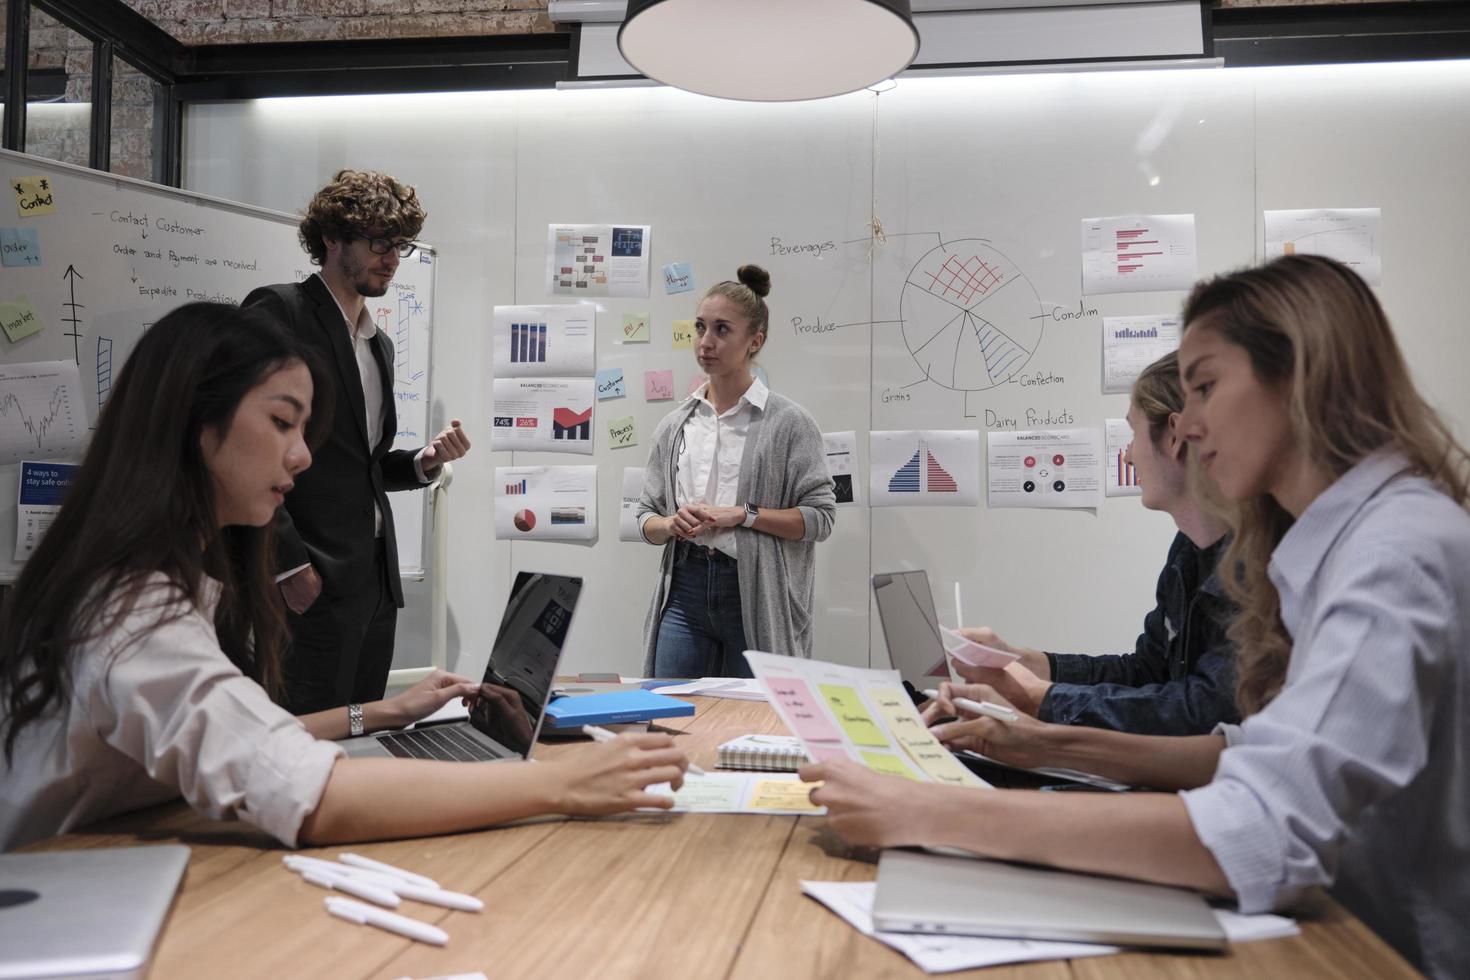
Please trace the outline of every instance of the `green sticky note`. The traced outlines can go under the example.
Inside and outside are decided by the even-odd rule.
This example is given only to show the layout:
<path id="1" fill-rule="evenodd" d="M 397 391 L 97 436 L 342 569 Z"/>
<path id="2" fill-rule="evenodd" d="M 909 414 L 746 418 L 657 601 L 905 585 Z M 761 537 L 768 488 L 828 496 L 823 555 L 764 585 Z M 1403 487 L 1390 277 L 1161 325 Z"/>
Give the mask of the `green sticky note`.
<path id="1" fill-rule="evenodd" d="M 862 752 L 861 755 L 868 768 L 881 774 L 898 776 L 917 781 L 922 781 L 901 761 L 897 757 L 880 753 L 868 752 Z"/>
<path id="2" fill-rule="evenodd" d="M 650 341 L 650 319 L 648 313 L 623 313 L 622 318 L 622 341 L 626 343 L 635 342 L 646 343 Z"/>
<path id="3" fill-rule="evenodd" d="M 827 684 L 820 684 L 819 688 L 844 731 L 855 744 L 863 746 L 889 747 L 891 743 L 866 708 L 856 689 L 846 686 Z"/>
<path id="4" fill-rule="evenodd" d="M 612 449 L 623 448 L 637 445 L 637 434 L 635 417 L 629 415 L 609 421 L 607 425 L 608 434 Z"/>
<path id="5" fill-rule="evenodd" d="M 0 326 L 10 341 L 13 343 L 44 330 L 45 325 L 33 304 L 23 296 L 6 303 L 0 303 Z"/>

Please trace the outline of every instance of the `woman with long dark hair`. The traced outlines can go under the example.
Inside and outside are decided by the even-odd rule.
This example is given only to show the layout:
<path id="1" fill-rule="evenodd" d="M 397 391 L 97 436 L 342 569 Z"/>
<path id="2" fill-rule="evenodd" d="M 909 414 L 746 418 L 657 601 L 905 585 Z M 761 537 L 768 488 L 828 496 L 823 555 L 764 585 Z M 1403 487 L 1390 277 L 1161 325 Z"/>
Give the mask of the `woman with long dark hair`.
<path id="1" fill-rule="evenodd" d="M 269 699 L 280 679 L 285 614 L 272 579 L 271 519 L 297 475 L 311 463 L 307 437 L 327 415 L 316 403 L 324 391 L 312 359 L 290 335 L 268 320 L 225 305 L 197 303 L 178 308 L 153 325 L 125 364 L 62 511 L 22 573 L 0 616 L 0 732 L 5 750 L 0 778 L 0 849 L 7 849 L 102 817 L 179 796 L 209 816 L 245 818 L 289 845 L 448 832 L 546 812 L 595 813 L 669 804 L 669 797 L 643 793 L 645 785 L 680 778 L 685 760 L 666 735 L 626 736 L 545 765 L 483 764 L 345 758 L 340 748 L 313 735 L 345 735 L 346 716 L 299 721 Z M 477 686 L 440 674 L 378 714 L 384 722 L 410 720 Z"/>

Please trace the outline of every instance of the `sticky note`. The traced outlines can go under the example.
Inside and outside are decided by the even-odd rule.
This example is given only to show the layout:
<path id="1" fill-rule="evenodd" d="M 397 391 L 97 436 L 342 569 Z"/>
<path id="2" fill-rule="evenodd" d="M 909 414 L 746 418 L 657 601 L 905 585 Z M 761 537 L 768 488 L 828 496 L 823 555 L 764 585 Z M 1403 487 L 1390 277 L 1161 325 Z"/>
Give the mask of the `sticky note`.
<path id="1" fill-rule="evenodd" d="M 622 342 L 627 343 L 647 343 L 651 340 L 650 323 L 650 316 L 646 313 L 623 313 L 622 318 Z"/>
<path id="2" fill-rule="evenodd" d="M 676 806 L 693 810 L 708 810 L 727 811 L 739 809 L 741 792 L 745 778 L 736 774 L 713 773 L 705 777 L 687 778 L 682 788 L 673 793 Z"/>
<path id="3" fill-rule="evenodd" d="M 693 349 L 695 338 L 695 320 L 676 320 L 672 322 L 673 334 L 672 348 L 677 349 Z"/>
<path id="4" fill-rule="evenodd" d="M 673 398 L 673 370 L 662 370 L 660 371 L 645 371 L 644 375 L 645 383 L 645 398 L 649 401 L 669 400 Z"/>
<path id="5" fill-rule="evenodd" d="M 806 748 L 809 755 L 815 762 L 825 762 L 850 758 L 845 747 L 838 745 L 828 745 L 808 744 Z"/>
<path id="6" fill-rule="evenodd" d="M 702 373 L 696 372 L 691 379 L 685 395 L 692 395 L 703 387 L 708 381 L 708 377 Z"/>
<path id="7" fill-rule="evenodd" d="M 937 782 L 955 785 L 980 785 L 980 781 L 966 768 L 931 733 L 919 717 L 909 696 L 899 688 L 869 688 L 868 693 L 888 727 L 913 762 Z"/>
<path id="8" fill-rule="evenodd" d="M 50 178 L 45 176 L 29 176 L 10 179 L 10 184 L 16 195 L 18 214 L 22 217 L 30 217 L 49 214 L 55 211 L 54 189 Z"/>
<path id="9" fill-rule="evenodd" d="M 693 289 L 693 276 L 691 263 L 686 262 L 665 264 L 662 268 L 666 294 L 672 294 L 690 291 Z"/>
<path id="10" fill-rule="evenodd" d="M 596 371 L 596 388 L 598 400 L 603 400 L 625 397 L 624 377 L 622 368 L 609 368 Z"/>
<path id="11" fill-rule="evenodd" d="M 768 678 L 766 682 L 774 697 L 784 710 L 784 714 L 797 736 L 807 742 L 841 742 L 841 736 L 828 719 L 805 681 L 794 678 Z"/>
<path id="12" fill-rule="evenodd" d="M 0 326 L 10 341 L 14 343 L 43 330 L 45 325 L 33 304 L 23 296 L 12 301 L 0 304 Z"/>
<path id="13" fill-rule="evenodd" d="M 39 231 L 34 228 L 0 228 L 0 263 L 5 267 L 37 267 L 42 264 Z"/>
<path id="14" fill-rule="evenodd" d="M 890 741 L 869 713 L 856 689 L 846 685 L 822 684 L 819 688 L 840 725 L 853 743 L 862 746 L 890 747 Z"/>
<path id="15" fill-rule="evenodd" d="M 636 420 L 630 415 L 609 421 L 607 425 L 609 439 L 612 449 L 636 446 L 638 441 L 636 427 Z"/>
<path id="16" fill-rule="evenodd" d="M 809 810 L 814 812 L 822 809 L 810 802 L 810 792 L 819 786 L 819 783 L 805 783 L 798 780 L 757 780 L 754 785 L 747 807 L 751 810 Z"/>
<path id="17" fill-rule="evenodd" d="M 921 781 L 898 757 L 883 753 L 861 752 L 862 759 L 869 769 L 882 774 L 899 776 L 916 781 Z"/>

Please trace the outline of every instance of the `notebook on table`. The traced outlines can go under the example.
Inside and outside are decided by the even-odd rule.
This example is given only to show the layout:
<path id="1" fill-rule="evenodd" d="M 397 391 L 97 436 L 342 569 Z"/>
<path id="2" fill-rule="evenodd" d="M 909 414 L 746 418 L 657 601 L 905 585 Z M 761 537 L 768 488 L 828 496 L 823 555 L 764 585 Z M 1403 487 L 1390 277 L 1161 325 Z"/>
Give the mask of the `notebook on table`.
<path id="1" fill-rule="evenodd" d="M 751 734 L 723 743 L 718 748 L 717 768 L 774 772 L 794 772 L 810 760 L 801 741 L 796 736 Z"/>

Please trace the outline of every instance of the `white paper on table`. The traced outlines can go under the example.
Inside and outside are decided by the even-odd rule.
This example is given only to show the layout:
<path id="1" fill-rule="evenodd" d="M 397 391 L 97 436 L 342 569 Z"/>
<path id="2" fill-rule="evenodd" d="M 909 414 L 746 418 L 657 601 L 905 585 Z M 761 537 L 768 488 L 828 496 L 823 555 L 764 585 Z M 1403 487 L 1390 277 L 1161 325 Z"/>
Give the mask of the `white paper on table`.
<path id="1" fill-rule="evenodd" d="M 622 474 L 620 511 L 619 516 L 619 540 L 625 542 L 644 542 L 637 519 L 637 510 L 645 482 L 645 467 L 625 467 Z"/>
<path id="2" fill-rule="evenodd" d="M 1245 915 L 1231 909 L 1212 907 L 1212 911 L 1232 944 L 1287 937 L 1299 935 L 1301 931 L 1294 919 L 1272 914 Z"/>
<path id="3" fill-rule="evenodd" d="M 940 973 L 1012 963 L 1106 955 L 1120 952 L 1119 947 L 1105 945 L 980 937 L 880 932 L 874 929 L 871 913 L 877 882 L 819 882 L 802 880 L 800 884 L 804 894 L 814 898 L 864 935 L 872 937 L 901 952 L 927 973 Z"/>
<path id="4" fill-rule="evenodd" d="M 547 268 L 546 277 L 547 295 L 580 298 L 603 297 L 648 297 L 649 279 L 651 248 L 651 226 L 632 224 L 607 225 L 551 224 L 548 228 Z"/>
<path id="5" fill-rule="evenodd" d="M 23 460 L 46 461 L 80 457 L 88 431 L 88 422 L 81 394 L 79 368 L 74 361 L 61 360 L 0 365 L 0 465 L 17 463 Z"/>
<path id="6" fill-rule="evenodd" d="M 1100 427 L 988 433 L 988 505 L 993 508 L 1096 508 L 1102 501 L 1103 436 Z"/>
<path id="7" fill-rule="evenodd" d="M 1193 214 L 1133 215 L 1082 219 L 1081 225 L 1082 287 L 1085 295 L 1191 289 L 1197 277 L 1195 219 Z"/>
<path id="8" fill-rule="evenodd" d="M 1179 346 L 1181 329 L 1179 317 L 1160 315 L 1105 317 L 1102 324 L 1102 392 L 1107 393 L 1129 393 L 1144 369 Z"/>
<path id="9" fill-rule="evenodd" d="M 590 304 L 565 304 L 530 306 L 496 306 L 493 311 L 492 330 L 492 375 L 497 378 L 528 377 L 576 377 L 593 375 L 596 368 L 595 347 L 596 307 Z"/>
<path id="10" fill-rule="evenodd" d="M 1310 254 L 1330 257 L 1350 267 L 1371 286 L 1382 286 L 1382 246 L 1381 209 L 1375 208 L 1352 209 L 1269 210 L 1264 212 L 1263 231 L 1263 257 L 1269 260 L 1286 254 Z"/>
<path id="11" fill-rule="evenodd" d="M 977 506 L 980 501 L 979 432 L 967 430 L 948 430 L 873 431 L 870 435 L 870 505 L 874 507 L 893 506 Z"/>
<path id="12" fill-rule="evenodd" d="M 752 701 L 767 701 L 765 689 L 754 678 L 734 678 L 706 677 L 685 683 L 674 685 L 662 685 L 657 688 L 657 693 L 668 695 L 693 696 L 700 696 Z"/>
<path id="13" fill-rule="evenodd" d="M 857 477 L 857 441 L 855 431 L 822 433 L 829 473 L 834 480 L 837 506 L 856 506 L 861 502 Z"/>
<path id="14" fill-rule="evenodd" d="M 675 804 L 669 812 L 710 813 L 732 813 L 810 816 L 824 815 L 827 808 L 811 806 L 790 807 L 781 805 L 783 799 L 769 792 L 774 789 L 793 790 L 798 796 L 807 793 L 791 785 L 804 786 L 795 773 L 745 772 L 720 771 L 702 775 L 686 774 L 682 788 L 675 792 L 668 783 L 650 785 L 646 792 L 674 796 Z"/>
<path id="15" fill-rule="evenodd" d="M 1138 496 L 1142 493 L 1133 465 L 1127 462 L 1127 451 L 1134 436 L 1131 426 L 1126 419 L 1105 418 L 1105 493 L 1107 497 Z M 1149 438 L 1146 432 L 1143 438 Z"/>
<path id="16" fill-rule="evenodd" d="M 569 466 L 497 467 L 495 471 L 496 485 L 494 503 L 495 537 L 507 540 L 593 541 L 597 539 L 597 468 L 594 464 Z"/>
<path id="17" fill-rule="evenodd" d="M 545 451 L 591 455 L 594 445 L 592 433 L 595 379 L 588 378 L 539 379 L 494 378 L 493 385 L 491 451 Z"/>

